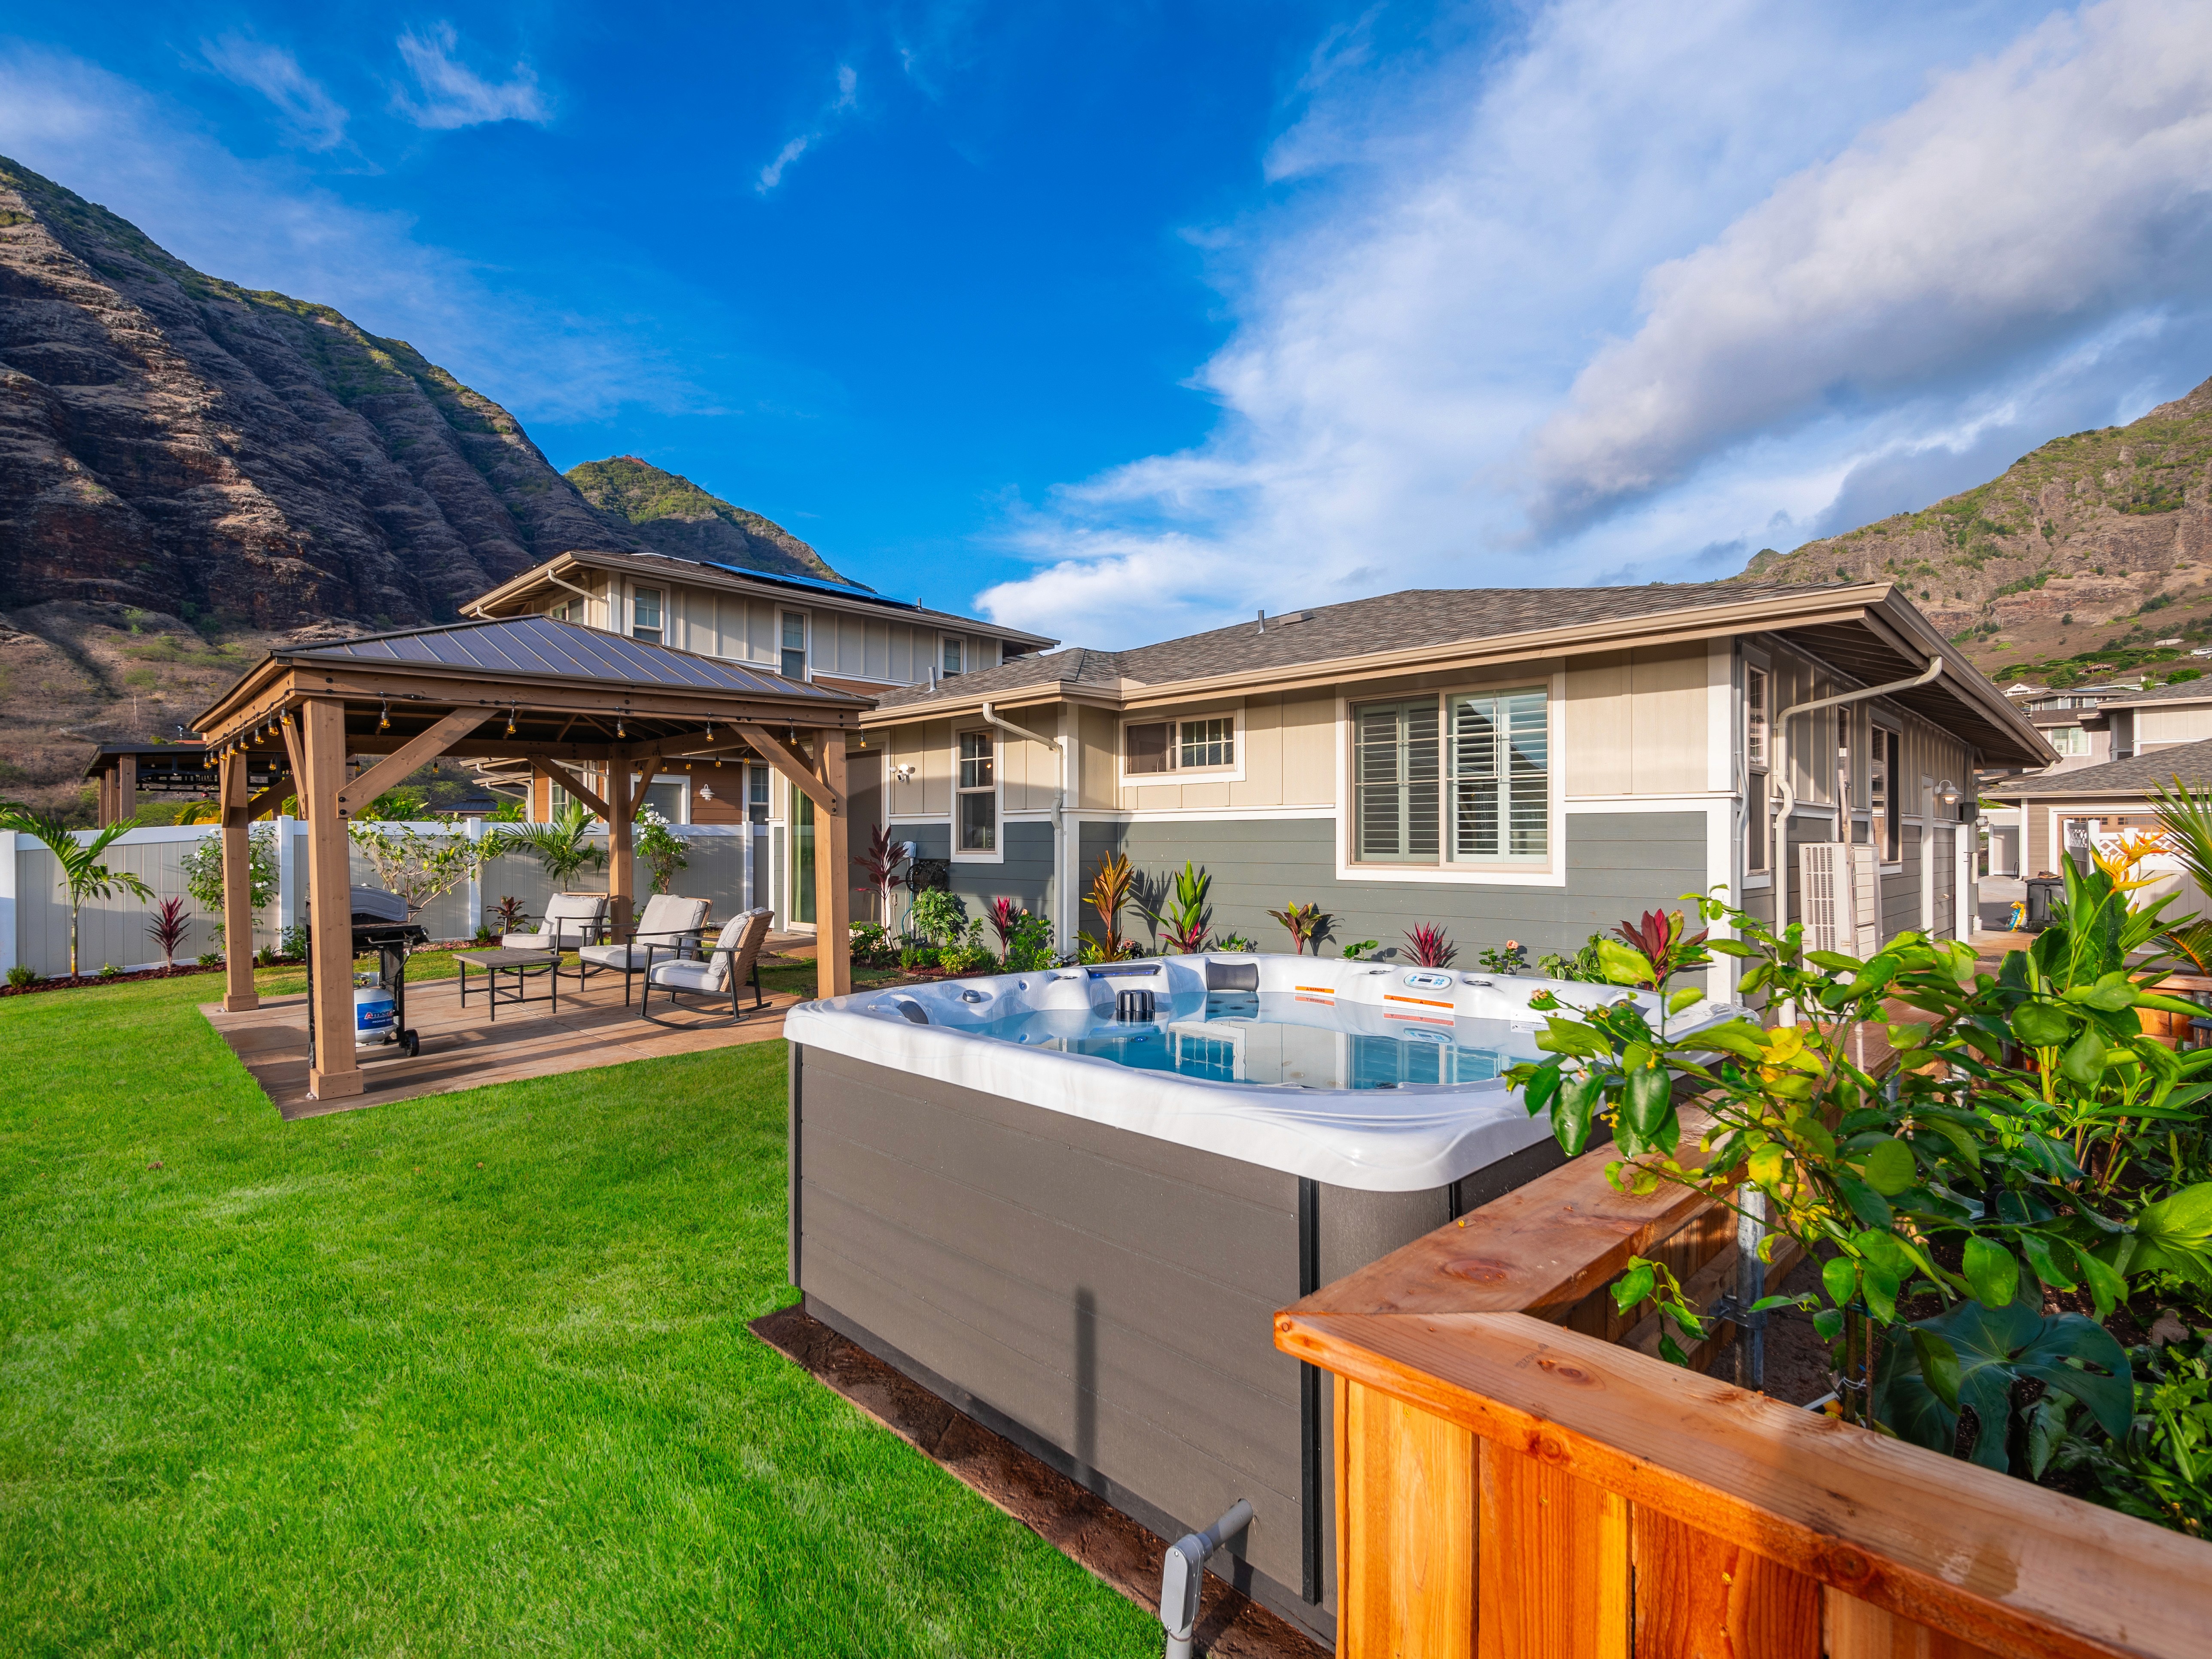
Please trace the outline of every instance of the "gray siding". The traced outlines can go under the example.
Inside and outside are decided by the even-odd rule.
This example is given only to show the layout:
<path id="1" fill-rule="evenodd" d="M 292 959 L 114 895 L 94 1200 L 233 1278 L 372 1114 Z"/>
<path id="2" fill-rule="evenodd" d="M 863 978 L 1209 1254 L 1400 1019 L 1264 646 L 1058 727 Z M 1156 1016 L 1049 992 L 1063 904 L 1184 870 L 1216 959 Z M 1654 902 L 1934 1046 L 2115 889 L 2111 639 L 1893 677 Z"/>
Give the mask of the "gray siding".
<path id="1" fill-rule="evenodd" d="M 1054 845 L 1052 824 L 1048 821 L 1020 820 L 1000 824 L 1004 861 L 998 863 L 951 861 L 951 890 L 964 902 L 969 918 L 980 920 L 994 899 L 1011 896 L 1022 909 L 1050 917 L 1054 881 Z M 892 839 L 915 842 L 922 858 L 950 860 L 951 829 L 945 822 L 904 823 L 894 820 L 887 826 Z M 995 949 L 995 942 L 987 934 L 986 942 Z"/>
<path id="2" fill-rule="evenodd" d="M 1370 938 L 1395 946 L 1418 921 L 1433 921 L 1446 930 L 1469 965 L 1479 951 L 1515 939 L 1535 957 L 1554 949 L 1571 953 L 1590 935 L 1651 907 L 1680 908 L 1680 894 L 1705 888 L 1705 818 L 1701 812 L 1575 813 L 1567 822 L 1567 884 L 1563 887 L 1516 887 L 1425 882 L 1338 881 L 1334 873 L 1334 819 L 1238 819 L 1083 823 L 1078 879 L 1085 883 L 1107 850 L 1126 852 L 1136 864 L 1147 892 L 1158 893 L 1188 859 L 1208 872 L 1216 933 L 1240 933 L 1267 950 L 1283 949 L 1287 936 L 1267 913 L 1292 902 L 1317 902 L 1330 919 L 1324 940 L 1334 947 Z M 1132 911 L 1123 927 L 1139 941 L 1150 940 L 1150 925 Z"/>
<path id="3" fill-rule="evenodd" d="M 1271 1314 L 1301 1294 L 1296 1177 L 884 1067 L 794 1047 L 793 1062 L 792 1272 L 812 1308 L 1167 1535 L 1206 1525 L 1239 1496 L 1251 1499 L 1259 1517 L 1247 1540 L 1248 1587 L 1263 1602 L 1327 1635 L 1334 1620 L 1334 1504 L 1326 1473 L 1321 1502 L 1323 1603 L 1304 1605 L 1300 1366 L 1273 1346 Z M 1378 1195 L 1322 1186 L 1317 1200 L 1321 1279 L 1335 1279 L 1449 1221 L 1454 1206 L 1447 1191 Z M 1539 1150 L 1468 1177 L 1462 1197 L 1487 1197 L 1557 1161 Z M 1328 1389 L 1317 1438 L 1328 1468 Z"/>

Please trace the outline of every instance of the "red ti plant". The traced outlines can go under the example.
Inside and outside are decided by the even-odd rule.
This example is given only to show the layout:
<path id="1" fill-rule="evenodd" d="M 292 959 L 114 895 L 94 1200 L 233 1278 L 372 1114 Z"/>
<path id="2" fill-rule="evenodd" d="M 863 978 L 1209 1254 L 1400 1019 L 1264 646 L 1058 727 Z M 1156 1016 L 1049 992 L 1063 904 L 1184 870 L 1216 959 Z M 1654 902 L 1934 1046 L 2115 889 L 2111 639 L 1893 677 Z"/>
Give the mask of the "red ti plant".
<path id="1" fill-rule="evenodd" d="M 1449 967 L 1455 958 L 1458 951 L 1442 929 L 1431 923 L 1420 923 L 1406 933 L 1414 962 L 1419 966 L 1431 968 Z"/>
<path id="2" fill-rule="evenodd" d="M 1000 943 L 1002 959 L 1009 953 L 1014 930 L 1024 914 L 1011 898 L 1001 896 L 994 901 L 985 914 L 985 919 L 992 927 Z"/>
<path id="3" fill-rule="evenodd" d="M 1626 980 L 1614 974 L 1615 983 L 1632 982 L 1644 988 L 1661 989 L 1674 974 L 1710 963 L 1711 956 L 1703 947 L 1709 935 L 1705 930 L 1686 935 L 1686 922 L 1682 912 L 1669 913 L 1648 910 L 1638 922 L 1624 921 L 1614 929 L 1617 939 L 1642 959 L 1631 963 L 1639 977 Z"/>
<path id="4" fill-rule="evenodd" d="M 881 922 L 887 927 L 890 921 L 890 896 L 896 882 L 897 867 L 905 860 L 904 842 L 892 841 L 884 825 L 875 826 L 866 852 L 850 860 L 851 864 L 866 878 L 853 890 L 875 894 L 882 907 Z"/>
<path id="5" fill-rule="evenodd" d="M 161 950 L 166 968 L 173 969 L 176 950 L 182 942 L 189 925 L 185 898 L 173 896 L 162 901 L 156 908 L 145 929 L 147 935 Z"/>
<path id="6" fill-rule="evenodd" d="M 1317 902 L 1289 902 L 1284 909 L 1270 911 L 1269 915 L 1291 933 L 1294 945 L 1294 954 L 1304 954 L 1305 948 L 1327 919 Z"/>

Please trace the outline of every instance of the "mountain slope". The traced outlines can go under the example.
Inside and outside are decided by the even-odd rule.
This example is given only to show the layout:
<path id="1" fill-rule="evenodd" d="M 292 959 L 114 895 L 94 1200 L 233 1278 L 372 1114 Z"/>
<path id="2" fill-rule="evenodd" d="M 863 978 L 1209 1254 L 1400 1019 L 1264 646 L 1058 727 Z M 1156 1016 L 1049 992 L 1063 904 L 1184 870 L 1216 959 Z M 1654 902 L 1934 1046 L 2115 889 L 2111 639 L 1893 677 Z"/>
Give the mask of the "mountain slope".
<path id="1" fill-rule="evenodd" d="M 2088 672 L 2090 659 L 2151 648 L 2161 638 L 2194 644 L 2212 635 L 2212 379 L 2130 424 L 2057 437 L 2019 460 L 1998 478 L 1925 508 L 1802 545 L 1790 553 L 1761 552 L 1737 580 L 1805 581 L 1894 578 L 1984 669 L 2067 665 Z"/>
<path id="2" fill-rule="evenodd" d="M 539 550 L 635 546 L 592 511 L 540 454 L 512 416 L 399 342 L 374 337 L 332 309 L 210 278 L 169 255 L 125 220 L 14 163 L 0 159 L 0 608 L 94 599 L 263 629 L 339 618 L 374 624 L 428 622 L 544 556 Z"/>
<path id="3" fill-rule="evenodd" d="M 665 471 L 635 456 L 624 455 L 575 465 L 564 476 L 607 521 L 656 551 L 769 572 L 847 582 L 813 548 L 763 515 L 732 505 L 680 476 Z"/>

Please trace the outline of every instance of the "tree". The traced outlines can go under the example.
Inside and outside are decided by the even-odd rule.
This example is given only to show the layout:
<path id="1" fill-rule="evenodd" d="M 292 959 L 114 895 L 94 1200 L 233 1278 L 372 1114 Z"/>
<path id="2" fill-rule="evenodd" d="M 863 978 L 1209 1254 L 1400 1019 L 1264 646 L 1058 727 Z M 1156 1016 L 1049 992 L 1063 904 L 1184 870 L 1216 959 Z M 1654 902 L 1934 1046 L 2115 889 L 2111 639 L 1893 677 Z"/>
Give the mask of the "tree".
<path id="1" fill-rule="evenodd" d="M 634 843 L 634 855 L 646 863 L 651 872 L 650 891 L 654 894 L 665 896 L 676 874 L 688 866 L 688 852 L 683 839 L 678 836 L 658 810 L 648 805 L 639 817 L 642 827 Z"/>
<path id="2" fill-rule="evenodd" d="M 205 912 L 217 919 L 213 927 L 219 940 L 224 937 L 225 889 L 222 836 L 212 835 L 197 842 L 180 861 L 187 891 Z M 278 890 L 279 872 L 276 825 L 262 822 L 251 827 L 248 841 L 248 910 L 258 911 L 274 901 Z"/>
<path id="3" fill-rule="evenodd" d="M 58 876 L 70 906 L 70 975 L 78 977 L 79 920 L 82 903 L 88 898 L 106 899 L 124 892 L 144 901 L 154 899 L 154 892 L 143 879 L 132 872 L 111 871 L 101 860 L 107 848 L 132 826 L 124 823 L 112 824 L 83 842 L 55 815 L 35 812 L 17 803 L 0 802 L 0 830 L 31 835 L 42 842 L 57 860 Z"/>
<path id="4" fill-rule="evenodd" d="M 349 826 L 353 844 L 374 867 L 382 886 L 404 901 L 410 922 L 433 901 L 465 883 L 483 859 L 485 842 L 472 842 L 460 835 L 429 835 L 409 826 L 385 822 L 354 823 Z"/>

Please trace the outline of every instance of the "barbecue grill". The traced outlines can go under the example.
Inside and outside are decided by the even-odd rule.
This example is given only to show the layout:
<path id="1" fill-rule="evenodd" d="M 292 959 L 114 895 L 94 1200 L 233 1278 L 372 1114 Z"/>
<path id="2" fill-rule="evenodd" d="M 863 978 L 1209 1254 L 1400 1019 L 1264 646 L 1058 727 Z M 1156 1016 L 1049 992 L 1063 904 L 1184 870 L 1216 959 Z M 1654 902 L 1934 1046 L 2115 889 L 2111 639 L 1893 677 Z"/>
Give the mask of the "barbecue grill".
<path id="1" fill-rule="evenodd" d="M 404 982 L 409 955 L 429 943 L 427 929 L 408 920 L 404 899 L 380 889 L 355 886 L 349 891 L 352 954 L 356 958 L 374 952 L 379 958 L 378 982 L 393 994 L 395 1017 L 393 1028 L 384 1042 L 401 1045 L 410 1058 L 419 1054 L 419 1035 L 406 1024 Z M 307 915 L 308 1024 L 311 1053 L 314 1038 L 315 1006 L 312 904 Z"/>

